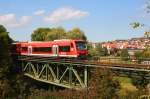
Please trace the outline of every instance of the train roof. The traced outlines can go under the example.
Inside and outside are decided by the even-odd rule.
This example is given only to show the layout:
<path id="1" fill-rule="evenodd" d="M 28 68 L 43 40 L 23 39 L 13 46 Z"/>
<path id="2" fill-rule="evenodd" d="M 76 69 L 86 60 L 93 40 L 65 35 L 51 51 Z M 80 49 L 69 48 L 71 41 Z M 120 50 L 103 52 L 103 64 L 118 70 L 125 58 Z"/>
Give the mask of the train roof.
<path id="1" fill-rule="evenodd" d="M 58 42 L 68 42 L 77 41 L 81 41 L 86 42 L 83 40 L 78 40 L 66 39 L 57 39 L 59 40 L 49 41 L 36 41 L 24 42 L 16 42 L 11 44 L 16 44 L 25 43 L 23 44 L 30 43 L 45 43 Z"/>
<path id="2" fill-rule="evenodd" d="M 45 46 L 45 47 L 47 46 L 51 46 L 55 44 L 59 45 L 62 46 L 60 45 L 65 46 L 70 45 L 72 41 L 73 42 L 79 41 L 86 42 L 83 40 L 79 40 L 65 39 L 59 39 L 61 40 L 47 41 L 39 41 L 25 42 L 19 42 L 15 43 L 15 44 L 23 46 Z"/>

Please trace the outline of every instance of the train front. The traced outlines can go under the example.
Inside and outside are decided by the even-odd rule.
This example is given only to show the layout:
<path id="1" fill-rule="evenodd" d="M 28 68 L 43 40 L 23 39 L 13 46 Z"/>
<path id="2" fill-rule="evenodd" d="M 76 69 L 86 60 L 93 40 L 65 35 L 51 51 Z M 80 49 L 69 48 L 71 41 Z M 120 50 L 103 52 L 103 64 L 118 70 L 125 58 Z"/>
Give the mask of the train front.
<path id="1" fill-rule="evenodd" d="M 87 57 L 88 52 L 87 49 L 87 43 L 84 41 L 75 41 L 77 51 L 77 55 L 79 59 L 86 59 Z"/>

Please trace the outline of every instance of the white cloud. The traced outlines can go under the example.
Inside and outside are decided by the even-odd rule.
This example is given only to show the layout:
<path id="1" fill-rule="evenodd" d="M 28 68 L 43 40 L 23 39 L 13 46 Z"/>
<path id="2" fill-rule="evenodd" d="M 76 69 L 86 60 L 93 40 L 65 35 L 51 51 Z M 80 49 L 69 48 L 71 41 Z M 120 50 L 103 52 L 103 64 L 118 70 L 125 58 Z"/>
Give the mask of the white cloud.
<path id="1" fill-rule="evenodd" d="M 15 14 L 3 14 L 5 15 L 0 15 L 0 24 L 5 25 L 9 27 L 21 27 L 27 25 L 30 21 L 31 17 L 29 16 L 22 16 L 18 21 L 16 18 Z"/>
<path id="2" fill-rule="evenodd" d="M 35 12 L 34 11 L 34 15 L 35 15 L 39 16 L 44 15 L 45 11 L 46 10 L 39 10 Z"/>
<path id="3" fill-rule="evenodd" d="M 90 14 L 88 12 L 75 9 L 67 7 L 63 7 L 65 8 L 60 8 L 56 10 L 53 12 L 51 12 L 53 13 L 48 16 L 44 18 L 44 20 L 49 22 L 56 23 L 69 20 L 75 19 L 79 19 L 84 17 Z"/>

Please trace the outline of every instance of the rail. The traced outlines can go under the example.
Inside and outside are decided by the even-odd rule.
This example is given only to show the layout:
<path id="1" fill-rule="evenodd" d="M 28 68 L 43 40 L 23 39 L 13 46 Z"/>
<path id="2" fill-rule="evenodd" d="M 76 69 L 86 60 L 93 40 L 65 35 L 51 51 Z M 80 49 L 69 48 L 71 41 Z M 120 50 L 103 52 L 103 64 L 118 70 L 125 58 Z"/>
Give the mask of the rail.
<path id="1" fill-rule="evenodd" d="M 128 68 L 139 69 L 143 69 L 150 70 L 150 65 L 138 63 L 138 62 L 121 61 L 119 60 L 122 58 L 101 58 L 101 57 L 97 60 L 85 60 L 69 59 L 63 59 L 55 57 L 56 58 L 42 57 L 19 57 L 19 60 L 24 61 L 29 61 L 43 63 L 49 63 L 47 62 L 54 63 L 59 63 L 68 64 L 72 63 L 70 64 L 75 65 L 85 66 L 92 67 L 101 67 L 99 66 L 104 67 L 104 66 L 107 67 L 117 67 Z M 115 60 L 117 61 L 114 61 Z"/>

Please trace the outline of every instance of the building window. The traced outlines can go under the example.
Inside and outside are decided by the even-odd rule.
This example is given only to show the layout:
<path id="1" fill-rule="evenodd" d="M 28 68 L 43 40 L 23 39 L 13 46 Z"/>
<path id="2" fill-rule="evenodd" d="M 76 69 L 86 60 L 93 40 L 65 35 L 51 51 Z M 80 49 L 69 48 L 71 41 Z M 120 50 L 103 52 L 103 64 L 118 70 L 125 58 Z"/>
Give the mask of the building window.
<path id="1" fill-rule="evenodd" d="M 38 48 L 33 48 L 33 52 L 51 52 L 52 48 L 51 50 L 51 47 L 36 47 Z"/>
<path id="2" fill-rule="evenodd" d="M 59 46 L 60 52 L 70 52 L 70 46 L 60 46 L 60 48 Z"/>

